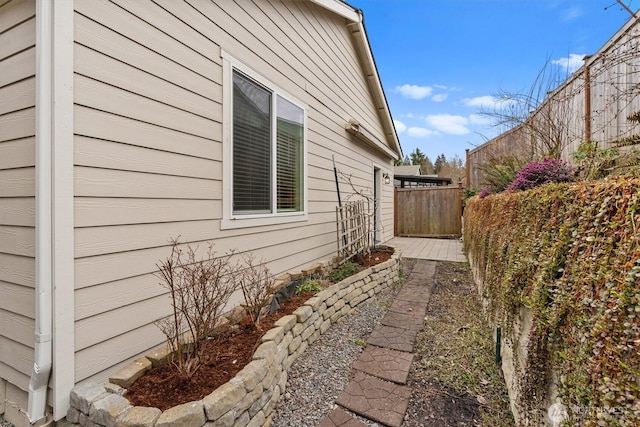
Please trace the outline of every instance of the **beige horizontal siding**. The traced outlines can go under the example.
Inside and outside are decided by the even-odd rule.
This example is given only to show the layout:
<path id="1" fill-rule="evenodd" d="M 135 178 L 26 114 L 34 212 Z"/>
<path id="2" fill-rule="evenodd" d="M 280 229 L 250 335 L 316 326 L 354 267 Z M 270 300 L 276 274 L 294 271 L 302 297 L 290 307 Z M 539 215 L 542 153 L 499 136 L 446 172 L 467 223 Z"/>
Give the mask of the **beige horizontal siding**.
<path id="1" fill-rule="evenodd" d="M 162 295 L 140 301 L 134 305 L 125 305 L 101 314 L 76 321 L 75 325 L 76 337 L 75 345 L 76 351 L 80 351 L 86 348 L 108 340 L 114 336 L 124 334 L 149 324 L 158 319 L 167 315 L 166 309 L 164 306 L 168 300 L 165 295 Z M 105 323 L 112 327 L 106 328 L 102 327 Z M 122 322 L 121 319 L 126 319 L 126 322 Z"/>
<path id="2" fill-rule="evenodd" d="M 76 353 L 75 364 L 76 368 L 75 375 L 76 382 L 88 380 L 99 382 L 107 381 L 109 376 L 119 368 L 124 366 L 129 359 L 139 357 L 159 343 L 163 341 L 163 336 L 159 329 L 153 324 L 149 324 L 126 334 L 119 335 Z"/>
<path id="3" fill-rule="evenodd" d="M 15 0 L 11 1 L 4 1 L 0 9 L 0 34 L 7 32 L 14 27 L 25 21 L 26 21 L 35 16 L 35 0 Z M 33 38 L 35 44 L 35 35 Z"/>
<path id="4" fill-rule="evenodd" d="M 6 225 L 0 225 L 0 252 L 5 253 L 13 253 L 11 254 L 27 257 L 35 257 L 35 228 L 31 227 L 27 227 Z"/>
<path id="5" fill-rule="evenodd" d="M 186 133 L 207 138 L 214 132 L 221 129 L 221 124 L 174 107 L 116 87 L 76 74 L 74 79 L 75 103 L 84 106 L 129 117 L 139 121 L 164 127 Z"/>
<path id="6" fill-rule="evenodd" d="M 221 182 L 187 176 L 178 176 L 107 169 L 102 169 L 80 166 L 76 166 L 74 172 L 75 179 L 74 183 L 76 196 L 143 198 L 199 199 L 217 199 L 221 198 L 222 186 Z M 185 173 L 189 173 L 185 168 Z"/>
<path id="7" fill-rule="evenodd" d="M 26 17 L 30 14 L 27 7 L 23 11 L 26 15 L 21 17 L 25 19 L 9 31 L 0 29 L 0 60 L 8 57 L 16 53 L 31 48 L 35 43 L 35 17 Z M 29 4 L 29 2 L 25 2 L 25 6 Z"/>
<path id="8" fill-rule="evenodd" d="M 35 197 L 35 175 L 33 167 L 26 167 L 24 168 L 8 169 L 0 170 L 0 194 L 4 197 Z"/>
<path id="9" fill-rule="evenodd" d="M 8 339 L 21 344 L 27 347 L 33 347 L 33 335 L 35 328 L 34 319 L 18 314 L 8 310 L 0 310 L 0 334 Z"/>
<path id="10" fill-rule="evenodd" d="M 222 156 L 222 145 L 206 138 L 181 132 L 175 130 L 107 112 L 76 105 L 74 111 L 74 134 L 154 149 L 199 157 L 220 160 Z"/>
<path id="11" fill-rule="evenodd" d="M 222 166 L 221 162 L 194 156 L 182 155 L 158 149 L 153 150 L 138 146 L 80 136 L 76 136 L 74 141 L 76 146 L 74 161 L 76 165 L 95 168 L 112 169 L 177 176 L 185 176 L 213 180 L 222 180 Z M 135 142 L 135 138 L 131 136 L 131 143 Z"/>
<path id="12" fill-rule="evenodd" d="M 32 197 L 24 197 L 22 198 L 4 198 L 0 204 L 0 224 L 7 225 L 35 227 L 35 199 Z"/>
<path id="13" fill-rule="evenodd" d="M 33 350 L 32 346 L 27 346 L 1 335 L 0 336 L 0 357 L 1 363 L 26 376 L 31 371 L 33 362 Z M 16 384 L 15 385 L 20 386 L 20 384 Z"/>
<path id="14" fill-rule="evenodd" d="M 35 102 L 35 78 L 31 77 L 0 88 L 0 115 L 28 108 L 34 106 Z"/>
<path id="15" fill-rule="evenodd" d="M 24 109 L 10 112 L 0 116 L 0 143 L 11 140 L 23 138 L 35 135 L 35 107 L 32 107 Z M 1 72 L 4 67 L 0 67 Z"/>
<path id="16" fill-rule="evenodd" d="M 77 227 L 103 226 L 125 224 L 141 224 L 207 220 L 212 216 L 220 218 L 220 213 L 222 209 L 222 200 L 159 199 L 138 198 L 77 197 L 75 201 L 75 222 Z M 83 241 L 75 244 L 84 245 Z"/>
<path id="17" fill-rule="evenodd" d="M 7 253 L 0 253 L 0 264 L 3 268 L 0 272 L 0 281 L 7 282 L 28 287 L 35 287 L 35 259 L 31 257 L 19 256 Z"/>
<path id="18" fill-rule="evenodd" d="M 28 390 L 30 380 L 30 376 L 18 370 L 7 364 L 0 362 L 0 378 L 6 380 L 9 384 L 13 384 L 18 388 L 24 391 Z"/>
<path id="19" fill-rule="evenodd" d="M 26 391 L 33 362 L 33 348 L 35 299 L 34 295 L 35 273 L 35 110 L 35 0 L 15 0 L 1 3 L 0 8 L 0 296 L 0 378 Z"/>
<path id="20" fill-rule="evenodd" d="M 12 168 L 21 168 L 30 166 L 34 166 L 35 160 L 35 137 L 31 136 L 25 138 L 17 139 L 0 143 L 0 170 Z"/>
<path id="21" fill-rule="evenodd" d="M 35 297 L 35 292 L 33 287 L 24 286 L 4 281 L 0 281 L 0 294 L 4 296 L 0 300 L 0 310 L 10 311 L 16 313 L 20 313 L 25 316 L 33 319 L 35 315 L 35 307 L 34 303 Z"/>
<path id="22" fill-rule="evenodd" d="M 33 47 L 2 59 L 2 68 L 3 72 L 0 76 L 0 87 L 2 87 L 32 76 L 35 74 L 35 47 Z"/>

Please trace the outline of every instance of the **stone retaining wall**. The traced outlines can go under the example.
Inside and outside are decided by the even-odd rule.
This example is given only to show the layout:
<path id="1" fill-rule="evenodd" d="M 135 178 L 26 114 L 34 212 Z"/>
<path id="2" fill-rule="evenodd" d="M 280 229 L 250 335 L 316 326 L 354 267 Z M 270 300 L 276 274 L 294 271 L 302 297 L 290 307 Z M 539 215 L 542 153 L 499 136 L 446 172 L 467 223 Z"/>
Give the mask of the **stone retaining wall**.
<path id="1" fill-rule="evenodd" d="M 201 400 L 183 404 L 164 411 L 154 408 L 132 406 L 124 396 L 125 389 L 120 386 L 134 381 L 153 365 L 161 362 L 168 356 L 165 351 L 157 350 L 133 362 L 106 384 L 87 383 L 76 387 L 72 390 L 66 424 L 90 427 L 98 426 L 165 427 L 173 426 L 190 427 L 210 426 L 221 427 L 268 426 L 273 409 L 286 387 L 288 369 L 301 353 L 334 323 L 351 312 L 358 306 L 383 290 L 398 283 L 400 279 L 400 253 L 396 250 L 390 260 L 365 270 L 325 289 L 308 300 L 291 315 L 282 317 L 262 338 L 251 362 L 232 379 Z"/>
<path id="2" fill-rule="evenodd" d="M 518 403 L 526 396 L 522 396 L 519 385 L 519 379 L 526 375 L 525 368 L 529 350 L 529 338 L 533 322 L 533 316 L 531 310 L 525 306 L 521 306 L 518 315 L 514 319 L 513 324 L 509 325 L 512 332 L 509 336 L 501 335 L 501 344 L 500 363 L 509 397 L 511 411 L 518 426 L 559 427 L 567 414 L 557 402 L 557 388 L 553 380 L 547 383 L 546 399 L 541 408 L 522 408 Z M 485 285 L 477 268 L 473 263 L 473 256 L 468 256 L 472 272 L 485 312 L 489 306 L 489 301 L 485 296 L 484 289 Z M 494 330 L 493 339 L 496 340 L 496 326 L 504 327 L 508 325 L 493 325 Z M 551 366 L 551 378 L 557 378 L 556 374 Z"/>

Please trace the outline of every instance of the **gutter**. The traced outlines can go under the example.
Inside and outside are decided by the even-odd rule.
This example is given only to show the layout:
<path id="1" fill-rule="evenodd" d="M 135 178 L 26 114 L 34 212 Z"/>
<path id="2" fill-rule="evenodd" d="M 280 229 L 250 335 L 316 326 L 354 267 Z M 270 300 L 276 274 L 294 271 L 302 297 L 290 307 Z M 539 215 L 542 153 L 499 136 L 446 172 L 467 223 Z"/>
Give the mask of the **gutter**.
<path id="1" fill-rule="evenodd" d="M 46 407 L 48 384 L 52 368 L 53 349 L 52 336 L 52 278 L 53 274 L 52 243 L 52 168 L 52 44 L 53 36 L 52 13 L 53 7 L 50 1 L 37 1 L 36 6 L 36 161 L 36 202 L 36 229 L 35 320 L 34 363 L 29 384 L 27 417 L 32 425 L 46 418 Z"/>

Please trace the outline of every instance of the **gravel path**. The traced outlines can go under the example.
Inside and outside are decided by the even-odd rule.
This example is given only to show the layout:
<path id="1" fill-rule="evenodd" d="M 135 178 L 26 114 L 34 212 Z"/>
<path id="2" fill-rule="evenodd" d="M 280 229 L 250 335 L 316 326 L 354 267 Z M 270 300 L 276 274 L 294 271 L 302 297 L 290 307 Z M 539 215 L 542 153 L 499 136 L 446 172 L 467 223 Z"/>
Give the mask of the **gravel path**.
<path id="1" fill-rule="evenodd" d="M 336 406 L 335 399 L 348 384 L 351 367 L 363 350 L 363 345 L 371 332 L 384 316 L 397 290 L 389 289 L 378 294 L 367 303 L 359 307 L 352 313 L 333 325 L 294 362 L 289 371 L 286 389 L 274 411 L 272 427 L 305 427 L 316 426 Z M 379 426 L 379 424 L 362 418 L 358 418 L 368 426 Z"/>

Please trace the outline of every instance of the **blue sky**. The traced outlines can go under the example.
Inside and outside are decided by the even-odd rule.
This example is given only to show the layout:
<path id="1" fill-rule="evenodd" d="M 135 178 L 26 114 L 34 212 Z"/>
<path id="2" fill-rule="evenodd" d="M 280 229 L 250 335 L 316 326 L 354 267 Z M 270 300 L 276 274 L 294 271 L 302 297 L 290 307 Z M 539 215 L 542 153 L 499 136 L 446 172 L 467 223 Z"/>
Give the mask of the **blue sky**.
<path id="1" fill-rule="evenodd" d="M 441 152 L 449 159 L 456 155 L 464 160 L 466 148 L 472 148 L 501 133 L 488 122 L 488 117 L 479 114 L 482 105 L 489 107 L 493 98 L 501 92 L 524 93 L 530 89 L 536 76 L 547 63 L 563 76 L 569 76 L 581 63 L 584 55 L 596 53 L 631 17 L 615 0 L 347 0 L 350 5 L 363 10 L 368 36 L 403 150 L 406 155 L 419 148 L 434 161 Z M 622 0 L 634 11 L 640 7 L 640 0 Z"/>

